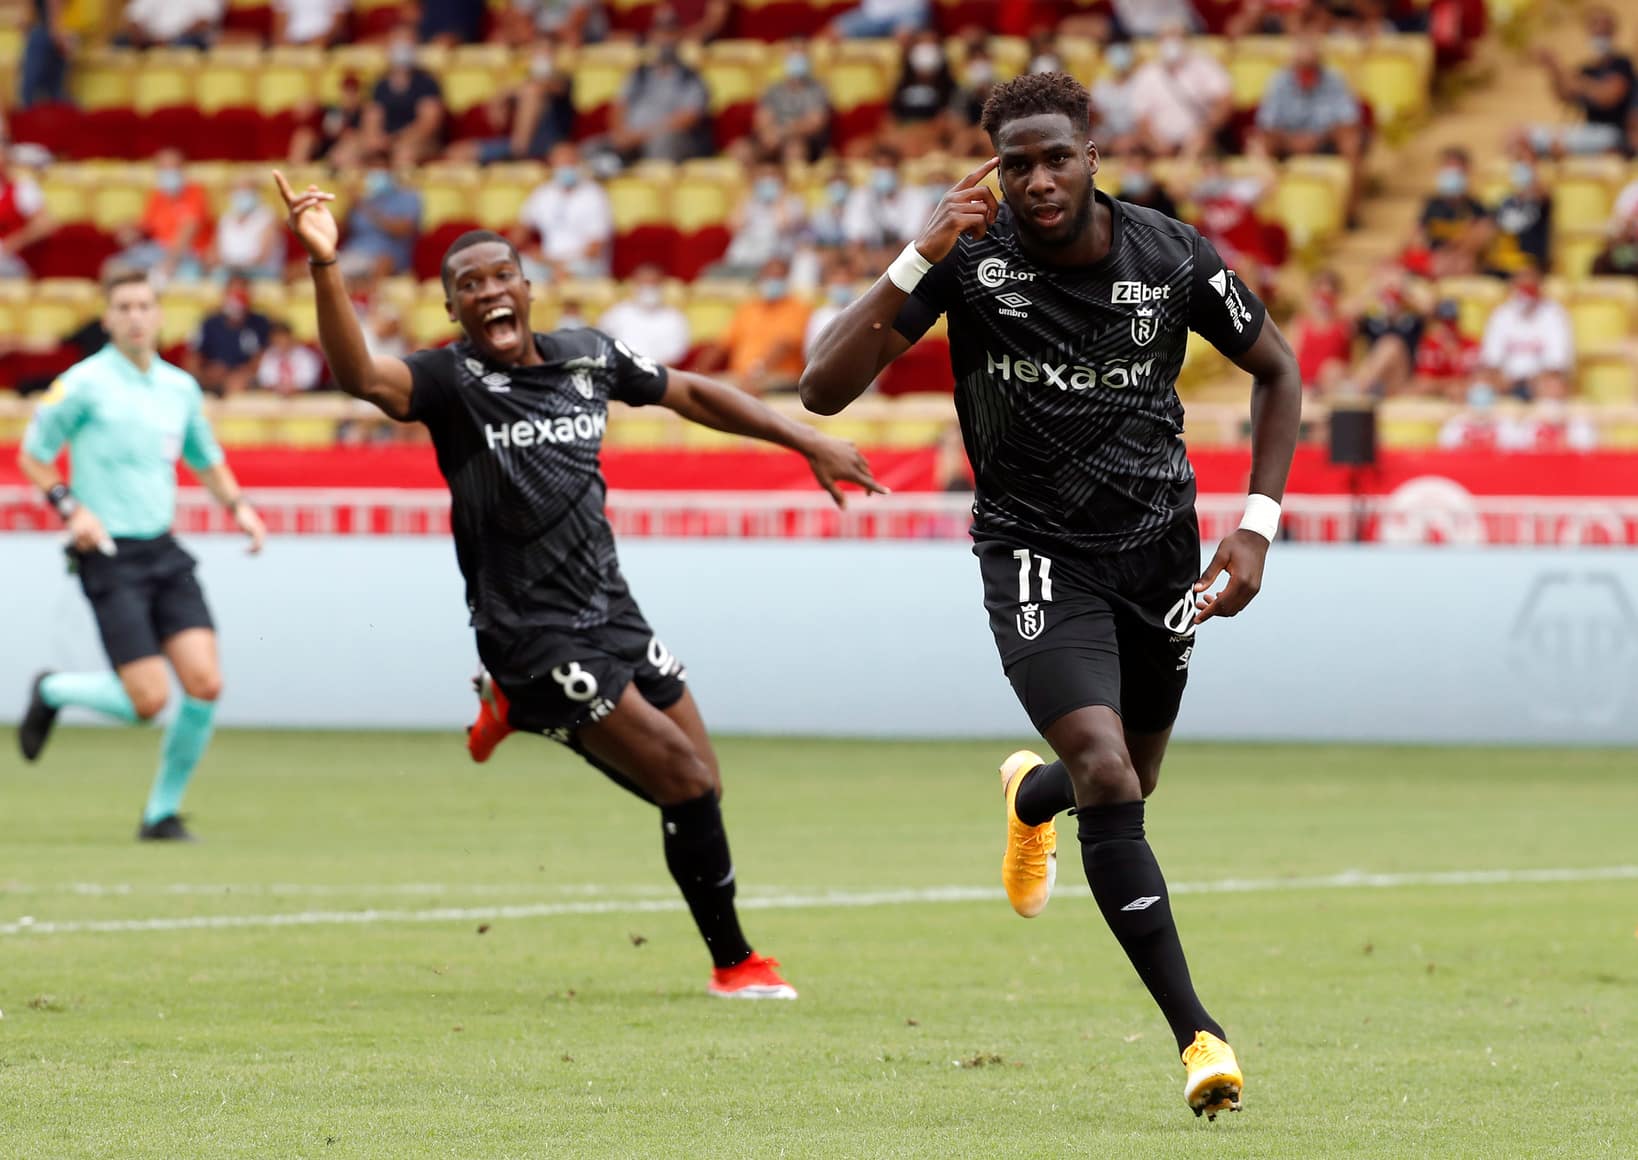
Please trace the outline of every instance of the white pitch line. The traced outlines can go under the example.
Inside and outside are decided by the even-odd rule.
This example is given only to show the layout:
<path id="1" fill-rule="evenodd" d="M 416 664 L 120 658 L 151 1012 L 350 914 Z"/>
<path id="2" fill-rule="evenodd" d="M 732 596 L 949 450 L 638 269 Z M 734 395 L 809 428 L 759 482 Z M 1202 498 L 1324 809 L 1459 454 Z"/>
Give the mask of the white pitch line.
<path id="1" fill-rule="evenodd" d="M 598 897 L 672 897 L 675 892 L 674 887 L 637 885 L 613 887 L 599 884 L 505 883 L 200 883 L 32 883 L 0 881 L 0 899 L 8 895 L 62 894 L 86 897 L 187 896 L 223 897 L 242 896 L 320 897 L 349 896 L 437 896 L 454 894 L 468 896 L 526 895 L 530 896 L 551 895 Z"/>
<path id="2" fill-rule="evenodd" d="M 0 935 L 158 932 L 203 929 L 234 929 L 300 926 L 464 922 L 588 915 L 670 912 L 685 909 L 677 898 L 611 899 L 572 902 L 413 910 L 379 909 L 295 912 L 280 914 L 212 915 L 104 920 L 36 921 L 31 918 L 0 925 Z M 1296 891 L 1564 883 L 1638 879 L 1638 865 L 1581 868 L 1508 869 L 1387 874 L 1350 871 L 1328 876 L 1222 880 L 1172 883 L 1171 894 L 1220 893 L 1264 893 Z M 990 887 L 946 886 L 879 891 L 751 894 L 737 900 L 741 910 L 790 910 L 997 901 L 1003 892 Z"/>

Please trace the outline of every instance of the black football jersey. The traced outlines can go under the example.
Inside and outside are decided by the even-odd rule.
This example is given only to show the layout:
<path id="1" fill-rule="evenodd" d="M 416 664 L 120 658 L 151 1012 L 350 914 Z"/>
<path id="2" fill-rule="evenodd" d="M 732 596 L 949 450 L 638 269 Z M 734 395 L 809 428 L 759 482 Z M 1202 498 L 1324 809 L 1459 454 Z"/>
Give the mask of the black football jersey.
<path id="1" fill-rule="evenodd" d="M 544 365 L 508 366 L 490 363 L 464 339 L 448 347 L 417 352 L 406 360 L 414 377 L 409 417 L 428 426 L 452 500 L 452 529 L 474 628 L 484 632 L 537 628 L 585 629 L 599 626 L 629 593 L 619 569 L 612 531 L 604 512 L 606 486 L 599 464 L 609 398 L 638 406 L 659 401 L 666 391 L 667 371 L 596 329 L 579 329 L 532 335 Z"/>
<path id="2" fill-rule="evenodd" d="M 1182 441 L 1183 407 L 1175 389 L 1191 328 L 1232 358 L 1251 348 L 1264 322 L 1265 308 L 1192 225 L 1096 193 L 1112 213 L 1112 245 L 1102 261 L 1078 267 L 1036 265 L 1022 252 L 1010 210 L 1004 207 L 983 239 L 965 238 L 923 278 L 900 311 L 895 328 L 913 343 L 946 312 L 959 419 L 976 483 L 974 537 L 1008 539 L 1045 550 L 1096 553 L 1120 551 L 1155 541 L 1194 506 L 1194 476 Z"/>

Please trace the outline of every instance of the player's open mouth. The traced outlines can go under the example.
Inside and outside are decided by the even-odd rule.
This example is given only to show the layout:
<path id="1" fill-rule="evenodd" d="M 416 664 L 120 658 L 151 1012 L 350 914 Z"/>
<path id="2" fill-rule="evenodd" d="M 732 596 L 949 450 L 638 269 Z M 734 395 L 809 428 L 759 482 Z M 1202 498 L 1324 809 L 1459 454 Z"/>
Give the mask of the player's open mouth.
<path id="1" fill-rule="evenodd" d="M 482 318 L 482 324 L 486 338 L 497 349 L 509 349 L 517 344 L 519 337 L 517 320 L 513 307 L 506 305 L 498 305 L 485 312 Z"/>
<path id="2" fill-rule="evenodd" d="M 1050 227 L 1059 223 L 1064 218 L 1064 212 L 1062 208 L 1054 205 L 1042 205 L 1030 209 L 1030 219 L 1038 225 L 1045 227 Z"/>

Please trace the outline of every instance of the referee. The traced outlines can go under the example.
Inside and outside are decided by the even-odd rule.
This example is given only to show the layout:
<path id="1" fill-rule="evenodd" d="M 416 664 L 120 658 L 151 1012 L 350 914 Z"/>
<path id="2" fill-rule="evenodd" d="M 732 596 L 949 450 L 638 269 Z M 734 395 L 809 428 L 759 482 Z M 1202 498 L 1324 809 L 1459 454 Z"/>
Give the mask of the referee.
<path id="1" fill-rule="evenodd" d="M 183 793 L 210 739 L 222 683 L 213 622 L 194 571 L 195 561 L 170 534 L 175 512 L 176 462 L 179 456 L 235 519 L 257 553 L 266 533 L 258 514 L 246 503 L 203 414 L 201 389 L 194 378 L 156 355 L 160 315 L 156 294 L 143 272 L 126 271 L 107 279 L 104 323 L 111 343 L 63 373 L 42 399 L 27 430 L 18 462 L 25 476 L 45 493 L 70 532 L 69 559 L 93 610 L 113 672 L 43 673 L 36 678 L 18 737 L 24 760 L 38 759 L 61 708 L 78 705 L 128 723 L 152 721 L 165 708 L 170 685 L 166 662 L 174 671 L 185 695 L 164 736 L 160 763 L 137 836 L 144 840 L 192 840 L 178 815 Z M 66 443 L 70 451 L 75 490 L 71 491 L 53 464 Z"/>

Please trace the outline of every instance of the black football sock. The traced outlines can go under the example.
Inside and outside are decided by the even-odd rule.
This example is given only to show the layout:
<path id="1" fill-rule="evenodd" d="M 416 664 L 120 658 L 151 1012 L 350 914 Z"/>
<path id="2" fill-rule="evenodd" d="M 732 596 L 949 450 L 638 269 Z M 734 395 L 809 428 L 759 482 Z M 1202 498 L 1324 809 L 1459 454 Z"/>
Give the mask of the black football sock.
<path id="1" fill-rule="evenodd" d="M 651 795 L 616 769 L 592 755 L 579 742 L 577 738 L 570 743 L 570 748 L 613 783 L 651 805 L 656 804 Z"/>
<path id="2" fill-rule="evenodd" d="M 1024 775 L 1015 800 L 1017 816 L 1026 825 L 1039 825 L 1075 805 L 1073 786 L 1064 764 L 1059 760 L 1033 769 Z"/>
<path id="3" fill-rule="evenodd" d="M 744 961 L 752 952 L 742 933 L 735 908 L 734 869 L 715 791 L 692 800 L 661 808 L 666 864 L 682 892 L 716 967 L 728 967 Z"/>
<path id="4" fill-rule="evenodd" d="M 1181 1053 L 1202 1029 L 1224 1039 L 1222 1028 L 1209 1016 L 1196 995 L 1170 907 L 1164 877 L 1143 832 L 1144 802 L 1139 801 L 1083 808 L 1077 812 L 1084 870 L 1093 894 L 1106 921 L 1170 1025 Z"/>

